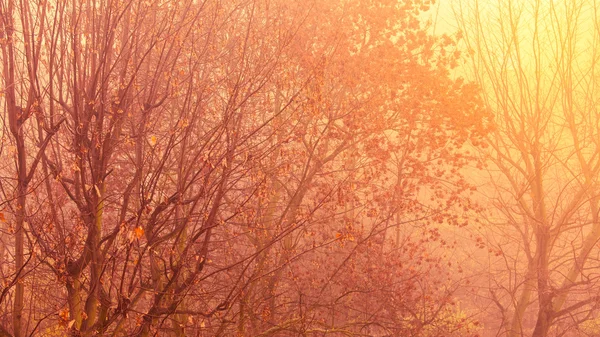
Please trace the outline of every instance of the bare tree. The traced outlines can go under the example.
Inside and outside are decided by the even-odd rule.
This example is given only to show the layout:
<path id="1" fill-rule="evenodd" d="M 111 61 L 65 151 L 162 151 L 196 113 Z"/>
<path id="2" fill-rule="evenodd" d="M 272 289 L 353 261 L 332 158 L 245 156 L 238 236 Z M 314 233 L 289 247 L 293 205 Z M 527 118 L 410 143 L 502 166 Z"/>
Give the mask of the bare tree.
<path id="1" fill-rule="evenodd" d="M 15 219 L 14 234 L 14 269 L 10 280 L 5 280 L 6 284 L 0 296 L 0 303 L 7 298 L 9 289 L 14 287 L 12 318 L 14 336 L 23 336 L 25 332 L 23 313 L 25 302 L 25 276 L 29 272 L 27 266 L 34 256 L 32 242 L 25 243 L 26 220 L 28 219 L 27 208 L 27 195 L 31 193 L 37 183 L 33 180 L 38 166 L 52 137 L 64 120 L 57 119 L 45 120 L 51 113 L 42 103 L 46 95 L 45 90 L 39 80 L 42 61 L 41 47 L 44 40 L 40 34 L 46 29 L 45 15 L 49 5 L 44 2 L 34 10 L 29 3 L 21 3 L 16 6 L 13 0 L 0 3 L 0 21 L 2 32 L 2 54 L 3 58 L 2 71 L 6 112 L 8 123 L 3 124 L 10 130 L 12 151 L 8 154 L 15 159 L 14 182 L 10 191 L 3 188 L 4 198 Z M 36 140 L 36 147 L 28 143 L 28 136 Z"/>
<path id="2" fill-rule="evenodd" d="M 491 270 L 495 275 L 488 294 L 504 318 L 500 332 L 509 336 L 533 335 L 538 336 L 561 335 L 578 328 L 580 323 L 593 316 L 598 304 L 597 290 L 598 282 L 596 254 L 600 230 L 598 215 L 598 175 L 600 167 L 597 103 L 598 55 L 597 48 L 600 37 L 598 33 L 597 3 L 593 1 L 563 3 L 539 1 L 528 2 L 506 1 L 495 5 L 475 1 L 455 8 L 471 57 L 472 74 L 482 87 L 487 107 L 495 114 L 497 130 L 489 136 L 490 150 L 486 154 L 490 164 L 490 187 L 487 191 L 498 210 L 488 218 L 490 251 L 495 253 Z"/>

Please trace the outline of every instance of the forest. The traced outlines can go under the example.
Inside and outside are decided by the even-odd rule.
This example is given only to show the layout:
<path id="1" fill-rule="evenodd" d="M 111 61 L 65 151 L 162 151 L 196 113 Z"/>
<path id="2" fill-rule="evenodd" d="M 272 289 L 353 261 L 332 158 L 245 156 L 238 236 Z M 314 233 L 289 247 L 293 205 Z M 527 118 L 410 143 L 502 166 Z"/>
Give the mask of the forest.
<path id="1" fill-rule="evenodd" d="M 103 336 L 362 337 L 366 336 L 447 337 L 600 336 L 600 0 L 501 0 L 0 0 L 0 337 Z"/>

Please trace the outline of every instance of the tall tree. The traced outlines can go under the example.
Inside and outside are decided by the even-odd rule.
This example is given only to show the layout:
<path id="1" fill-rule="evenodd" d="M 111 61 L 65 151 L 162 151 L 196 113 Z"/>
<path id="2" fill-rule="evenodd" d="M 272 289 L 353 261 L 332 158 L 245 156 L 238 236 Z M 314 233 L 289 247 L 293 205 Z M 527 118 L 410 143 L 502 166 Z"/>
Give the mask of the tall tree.
<path id="1" fill-rule="evenodd" d="M 597 184 L 600 167 L 597 102 L 598 54 L 599 33 L 596 1 L 564 2 L 533 1 L 529 2 L 507 1 L 495 4 L 474 1 L 456 8 L 471 57 L 472 73 L 483 89 L 486 106 L 495 113 L 497 130 L 489 136 L 490 151 L 486 152 L 489 162 L 490 182 L 487 196 L 492 200 L 497 212 L 488 215 L 489 246 L 494 255 L 490 268 L 494 274 L 488 295 L 503 319 L 499 330 L 509 336 L 531 335 L 536 336 L 561 335 L 581 328 L 581 323 L 594 315 L 598 302 L 597 291 L 598 279 L 594 269 L 598 267 L 595 257 L 600 233 Z"/>
<path id="2" fill-rule="evenodd" d="M 22 2 L 15 6 L 14 0 L 0 2 L 0 33 L 3 62 L 2 62 L 3 94 L 6 111 L 4 127 L 8 127 L 10 138 L 11 149 L 8 155 L 14 158 L 14 182 L 9 190 L 3 188 L 4 196 L 8 207 L 14 215 L 14 266 L 11 279 L 7 281 L 0 298 L 0 303 L 5 300 L 9 289 L 14 287 L 12 315 L 14 336 L 19 337 L 25 335 L 23 312 L 25 305 L 25 277 L 29 271 L 27 266 L 33 257 L 33 245 L 25 243 L 25 237 L 27 214 L 27 195 L 32 192 L 34 175 L 52 136 L 57 132 L 62 120 L 57 119 L 45 123 L 44 118 L 50 113 L 42 105 L 44 90 L 39 81 L 41 74 L 39 70 L 42 62 L 41 46 L 45 42 L 40 33 L 46 29 L 45 18 L 48 4 L 44 3 L 34 9 L 29 2 Z M 28 136 L 36 140 L 36 147 L 32 147 L 27 141 Z"/>

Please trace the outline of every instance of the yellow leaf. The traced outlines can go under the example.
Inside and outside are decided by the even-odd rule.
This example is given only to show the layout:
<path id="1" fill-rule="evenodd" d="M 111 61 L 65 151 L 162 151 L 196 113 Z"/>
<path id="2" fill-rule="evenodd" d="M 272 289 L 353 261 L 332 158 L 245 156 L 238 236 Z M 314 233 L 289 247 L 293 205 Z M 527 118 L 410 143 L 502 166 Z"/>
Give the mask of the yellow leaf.
<path id="1" fill-rule="evenodd" d="M 153 135 L 153 137 L 152 135 L 150 139 L 150 143 L 153 147 L 157 142 L 157 137 Z"/>

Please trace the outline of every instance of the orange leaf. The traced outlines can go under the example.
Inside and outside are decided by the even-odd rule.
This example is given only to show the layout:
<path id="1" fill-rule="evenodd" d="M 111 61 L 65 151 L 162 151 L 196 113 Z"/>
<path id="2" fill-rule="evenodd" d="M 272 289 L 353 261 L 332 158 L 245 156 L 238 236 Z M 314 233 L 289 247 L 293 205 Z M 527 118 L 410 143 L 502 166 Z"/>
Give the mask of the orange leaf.
<path id="1" fill-rule="evenodd" d="M 134 234 L 135 238 L 139 238 L 138 239 L 144 234 L 144 229 L 140 226 L 139 226 L 134 229 Z"/>

